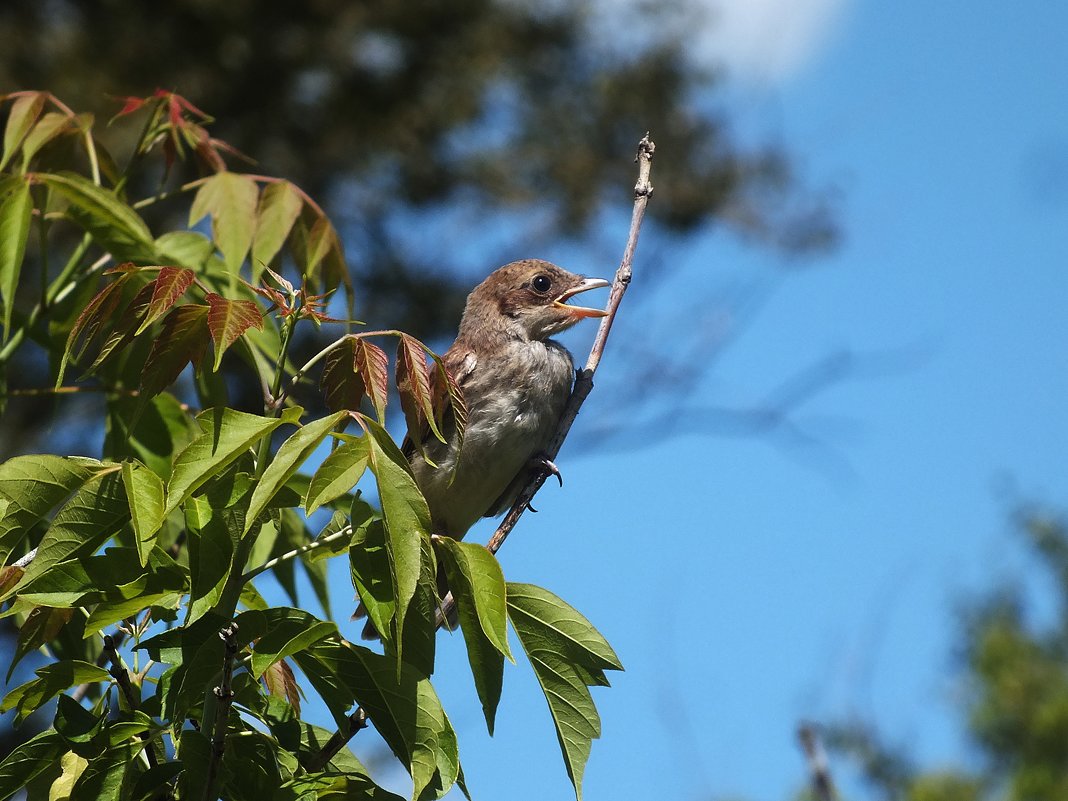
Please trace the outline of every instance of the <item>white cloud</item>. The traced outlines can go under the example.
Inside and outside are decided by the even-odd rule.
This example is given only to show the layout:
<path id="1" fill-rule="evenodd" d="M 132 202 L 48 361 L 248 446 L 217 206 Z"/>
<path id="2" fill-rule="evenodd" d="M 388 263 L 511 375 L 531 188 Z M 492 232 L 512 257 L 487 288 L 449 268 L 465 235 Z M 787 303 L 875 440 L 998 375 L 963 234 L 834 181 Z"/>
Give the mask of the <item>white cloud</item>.
<path id="1" fill-rule="evenodd" d="M 703 0 L 708 16 L 704 30 L 697 35 L 700 51 L 695 54 L 699 61 L 712 64 L 725 63 L 732 74 L 739 79 L 761 83 L 780 83 L 797 74 L 830 43 L 847 0 Z"/>
<path id="2" fill-rule="evenodd" d="M 743 82 L 768 85 L 785 82 L 803 70 L 830 43 L 849 0 L 593 0 L 593 32 L 612 41 L 620 50 L 652 38 L 672 39 L 680 38 L 690 44 L 695 62 L 706 67 L 726 67 L 733 77 Z"/>

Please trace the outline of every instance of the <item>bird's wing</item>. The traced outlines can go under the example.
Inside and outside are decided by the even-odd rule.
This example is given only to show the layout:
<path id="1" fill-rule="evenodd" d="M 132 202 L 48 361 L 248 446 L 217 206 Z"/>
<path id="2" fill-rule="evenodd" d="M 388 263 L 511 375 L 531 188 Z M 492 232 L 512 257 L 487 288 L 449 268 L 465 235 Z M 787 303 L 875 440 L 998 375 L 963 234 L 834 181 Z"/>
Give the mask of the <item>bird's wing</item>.
<path id="1" fill-rule="evenodd" d="M 460 411 L 465 422 L 467 412 L 463 400 L 466 387 L 469 386 L 477 365 L 477 357 L 472 350 L 454 343 L 441 359 L 453 383 L 452 392 L 442 379 L 440 371 L 432 369 L 430 387 L 432 404 L 439 427 L 445 437 L 450 440 L 455 427 L 457 401 L 463 407 Z M 418 432 L 408 431 L 402 443 L 401 450 L 410 462 L 418 450 L 415 444 L 425 445 L 433 436 L 428 423 L 424 422 Z M 413 442 L 413 435 L 419 438 Z"/>

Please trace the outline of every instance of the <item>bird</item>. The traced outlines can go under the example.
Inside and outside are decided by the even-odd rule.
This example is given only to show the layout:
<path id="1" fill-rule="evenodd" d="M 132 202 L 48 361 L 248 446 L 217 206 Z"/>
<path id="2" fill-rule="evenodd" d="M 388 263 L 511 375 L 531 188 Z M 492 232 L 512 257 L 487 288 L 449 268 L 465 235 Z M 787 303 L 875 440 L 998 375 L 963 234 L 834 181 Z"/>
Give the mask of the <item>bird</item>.
<path id="1" fill-rule="evenodd" d="M 568 300 L 585 291 L 610 286 L 607 280 L 577 275 L 543 259 L 522 259 L 497 268 L 468 295 L 456 339 L 442 357 L 444 366 L 458 385 L 467 408 L 467 422 L 462 441 L 452 420 L 442 433 L 446 442 L 439 440 L 425 423 L 419 431 L 408 431 L 401 448 L 429 508 L 433 534 L 460 540 L 481 517 L 496 517 L 510 508 L 538 462 L 555 471 L 544 455 L 571 393 L 575 372 L 572 354 L 553 337 L 584 319 L 605 317 L 605 310 L 568 304 Z M 376 637 L 373 626 L 364 630 L 365 636 Z M 439 592 L 446 590 L 439 574 Z"/>

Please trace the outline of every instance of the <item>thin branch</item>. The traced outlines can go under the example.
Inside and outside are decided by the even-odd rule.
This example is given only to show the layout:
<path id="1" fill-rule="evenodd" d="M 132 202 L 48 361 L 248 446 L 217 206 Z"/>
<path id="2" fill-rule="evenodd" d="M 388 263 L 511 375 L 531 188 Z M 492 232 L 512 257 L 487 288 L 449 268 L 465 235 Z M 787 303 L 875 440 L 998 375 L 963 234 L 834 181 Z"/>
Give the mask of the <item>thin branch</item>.
<path id="1" fill-rule="evenodd" d="M 347 725 L 345 729 L 340 728 L 334 733 L 321 750 L 314 758 L 310 759 L 306 769 L 312 773 L 321 771 L 332 758 L 337 755 L 340 751 L 358 731 L 367 727 L 367 713 L 362 707 L 358 707 L 347 719 Z"/>
<path id="2" fill-rule="evenodd" d="M 251 570 L 241 576 L 241 582 L 246 583 L 262 573 L 275 567 L 280 564 L 291 560 L 311 551 L 324 547 L 352 534 L 351 526 L 346 526 L 341 529 L 326 536 L 318 538 L 286 553 L 274 558 Z"/>
<path id="3" fill-rule="evenodd" d="M 236 636 L 238 628 L 237 623 L 231 622 L 220 630 L 218 636 L 224 641 L 225 649 L 221 683 L 211 690 L 215 697 L 215 714 L 211 732 L 211 757 L 203 797 L 204 801 L 211 801 L 215 796 L 215 786 L 219 768 L 225 747 L 225 739 L 228 729 L 228 717 L 234 695 L 232 687 L 233 662 L 238 650 Z"/>
<path id="4" fill-rule="evenodd" d="M 650 180 L 651 162 L 656 146 L 646 133 L 640 142 L 635 160 L 639 165 L 639 177 L 634 188 L 634 203 L 629 233 L 623 257 L 615 275 L 606 309 L 607 315 L 603 318 L 584 368 L 578 372 L 573 390 L 559 424 L 545 454 L 549 460 L 555 459 L 581 408 L 594 386 L 593 378 L 600 361 L 620 303 L 632 277 L 632 263 L 646 207 L 653 188 Z M 499 550 L 537 492 L 551 473 L 546 469 L 536 473 L 516 499 L 511 508 L 488 542 L 487 547 L 493 554 Z"/>
<path id="5" fill-rule="evenodd" d="M 640 142 L 635 160 L 639 165 L 639 177 L 634 188 L 634 202 L 629 233 L 623 256 L 614 278 L 606 310 L 608 314 L 603 318 L 584 368 L 577 372 L 575 384 L 556 431 L 544 455 L 551 461 L 555 459 L 577 416 L 582 405 L 592 390 L 594 374 L 599 364 L 621 300 L 632 278 L 632 263 L 645 212 L 653 187 L 650 181 L 651 162 L 656 146 L 647 133 Z M 511 508 L 487 543 L 487 549 L 492 553 L 497 553 L 539 490 L 551 473 L 547 469 L 537 471 L 517 497 Z M 455 602 L 450 591 L 442 601 L 439 613 L 441 622 L 448 619 Z"/>
<path id="6" fill-rule="evenodd" d="M 598 366 L 619 305 L 632 277 L 632 262 L 649 197 L 654 189 L 650 181 L 651 161 L 656 146 L 647 133 L 640 142 L 635 160 L 639 165 L 639 176 L 634 188 L 634 203 L 628 238 L 621 262 L 614 279 L 604 317 L 584 368 L 578 372 L 570 398 L 545 455 L 551 461 L 558 453 L 578 414 L 580 408 L 593 387 L 593 376 Z M 519 495 L 486 546 L 492 554 L 498 551 L 544 482 L 552 473 L 546 468 L 535 473 Z M 318 770 L 343 748 L 356 733 L 367 725 L 365 709 L 358 707 L 348 718 L 348 732 L 339 728 L 311 763 L 310 770 Z M 446 594 L 437 612 L 437 628 L 444 626 L 455 604 L 451 592 Z"/>
<path id="7" fill-rule="evenodd" d="M 810 779 L 813 795 L 819 801 L 835 801 L 837 795 L 831 775 L 826 753 L 821 742 L 817 728 L 813 725 L 805 723 L 798 727 L 797 735 L 808 764 L 810 772 Z"/>

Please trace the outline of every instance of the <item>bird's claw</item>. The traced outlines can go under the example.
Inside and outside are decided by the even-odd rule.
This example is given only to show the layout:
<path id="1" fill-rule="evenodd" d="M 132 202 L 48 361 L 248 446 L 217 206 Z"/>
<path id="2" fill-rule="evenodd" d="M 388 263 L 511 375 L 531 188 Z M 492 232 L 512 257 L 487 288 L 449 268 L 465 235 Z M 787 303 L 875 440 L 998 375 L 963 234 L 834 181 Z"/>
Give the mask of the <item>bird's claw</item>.
<path id="1" fill-rule="evenodd" d="M 561 488 L 563 485 L 562 475 L 558 467 L 545 454 L 539 454 L 532 458 L 535 466 L 545 471 L 547 475 L 555 476 L 557 479 Z"/>

